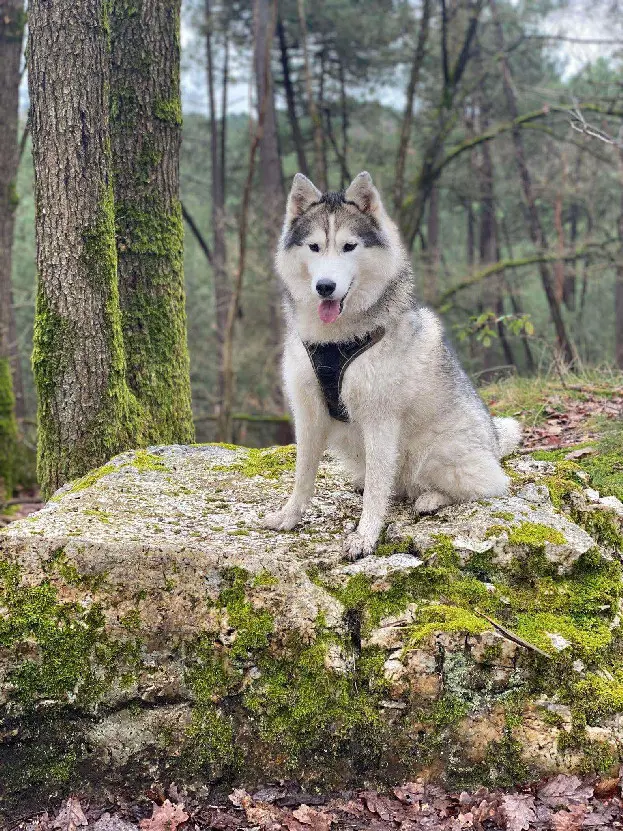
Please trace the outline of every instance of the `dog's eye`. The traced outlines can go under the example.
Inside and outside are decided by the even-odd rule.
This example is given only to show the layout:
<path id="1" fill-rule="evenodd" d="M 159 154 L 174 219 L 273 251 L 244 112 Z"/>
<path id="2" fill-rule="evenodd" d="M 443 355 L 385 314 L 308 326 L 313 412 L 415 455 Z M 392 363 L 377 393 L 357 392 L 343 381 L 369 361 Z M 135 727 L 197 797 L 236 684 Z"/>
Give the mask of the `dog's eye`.
<path id="1" fill-rule="evenodd" d="M 319 252 L 320 248 L 319 244 L 315 243 L 311 243 L 313 244 L 309 244 L 309 249 L 313 252 Z"/>
<path id="2" fill-rule="evenodd" d="M 357 243 L 345 243 L 343 247 L 343 251 L 346 252 L 350 252 L 354 250 L 357 246 Z"/>

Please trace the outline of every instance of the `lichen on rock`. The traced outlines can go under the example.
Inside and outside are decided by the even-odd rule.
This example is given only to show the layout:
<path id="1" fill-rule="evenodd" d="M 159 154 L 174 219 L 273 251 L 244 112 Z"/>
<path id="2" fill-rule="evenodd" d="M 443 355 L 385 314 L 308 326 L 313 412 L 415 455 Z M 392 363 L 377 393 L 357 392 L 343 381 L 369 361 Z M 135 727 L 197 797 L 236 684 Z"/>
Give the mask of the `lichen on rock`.
<path id="1" fill-rule="evenodd" d="M 553 502 L 548 481 L 557 474 L 553 463 L 522 458 L 515 465 L 510 496 L 448 508 L 418 519 L 407 505 L 395 505 L 379 552 L 352 565 L 340 561 L 343 527 L 357 518 L 361 501 L 331 462 L 324 462 L 312 506 L 297 531 L 277 533 L 262 528 L 261 515 L 281 502 L 292 486 L 295 449 L 249 450 L 228 446 L 160 447 L 121 454 L 99 469 L 62 488 L 40 513 L 9 526 L 0 536 L 0 763 L 8 773 L 0 813 L 25 795 L 42 798 L 80 783 L 169 775 L 230 782 L 288 776 L 308 785 L 343 786 L 370 779 L 389 781 L 427 771 L 454 784 L 511 783 L 546 772 L 604 769 L 615 762 L 623 733 L 623 672 L 620 668 L 620 565 L 602 531 L 604 507 L 581 479 Z"/>

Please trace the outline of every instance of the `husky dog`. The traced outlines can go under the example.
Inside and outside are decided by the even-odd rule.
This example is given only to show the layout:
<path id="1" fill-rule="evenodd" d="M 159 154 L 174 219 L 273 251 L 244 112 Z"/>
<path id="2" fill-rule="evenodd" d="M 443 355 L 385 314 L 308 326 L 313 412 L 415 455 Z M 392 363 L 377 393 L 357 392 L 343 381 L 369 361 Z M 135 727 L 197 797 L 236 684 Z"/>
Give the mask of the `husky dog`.
<path id="1" fill-rule="evenodd" d="M 288 200 L 285 221 L 276 257 L 277 268 L 285 287 L 286 333 L 283 370 L 286 390 L 295 420 L 297 455 L 294 491 L 283 508 L 266 516 L 265 526 L 286 531 L 298 525 L 312 497 L 318 465 L 326 448 L 343 463 L 355 487 L 363 490 L 363 509 L 358 528 L 344 539 L 344 555 L 351 561 L 374 552 L 392 497 L 411 499 L 417 512 L 428 513 L 446 505 L 505 494 L 509 483 L 499 461 L 518 445 L 521 430 L 515 419 L 491 417 L 443 336 L 442 324 L 434 312 L 412 301 L 412 271 L 395 223 L 389 218 L 368 172 L 361 172 L 344 193 L 321 193 L 303 174 L 296 174 Z"/>

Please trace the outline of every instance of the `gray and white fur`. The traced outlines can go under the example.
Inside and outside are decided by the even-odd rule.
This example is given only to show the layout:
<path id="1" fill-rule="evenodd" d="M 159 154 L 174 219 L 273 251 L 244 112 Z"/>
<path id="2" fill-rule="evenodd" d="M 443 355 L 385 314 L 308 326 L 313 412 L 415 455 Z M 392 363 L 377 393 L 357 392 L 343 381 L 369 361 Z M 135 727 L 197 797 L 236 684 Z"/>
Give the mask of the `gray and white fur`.
<path id="1" fill-rule="evenodd" d="M 277 268 L 285 287 L 286 331 L 283 370 L 285 387 L 295 421 L 297 455 L 294 491 L 283 508 L 264 517 L 267 528 L 290 530 L 300 522 L 312 496 L 319 462 L 326 449 L 342 463 L 356 488 L 363 488 L 363 509 L 357 529 L 344 539 L 344 554 L 351 561 L 373 552 L 386 519 L 391 497 L 411 499 L 417 512 L 427 513 L 447 505 L 506 494 L 509 481 L 499 460 L 514 450 L 520 439 L 520 425 L 513 419 L 491 417 L 444 337 L 443 326 L 434 311 L 413 302 L 411 266 L 395 223 L 389 218 L 368 172 L 360 173 L 344 193 L 321 193 L 303 174 L 296 174 L 288 200 L 285 221 L 276 257 Z M 340 395 L 349 415 L 348 424 L 331 418 L 304 343 L 345 342 L 380 328 L 384 326 L 385 336 L 347 366 Z"/>

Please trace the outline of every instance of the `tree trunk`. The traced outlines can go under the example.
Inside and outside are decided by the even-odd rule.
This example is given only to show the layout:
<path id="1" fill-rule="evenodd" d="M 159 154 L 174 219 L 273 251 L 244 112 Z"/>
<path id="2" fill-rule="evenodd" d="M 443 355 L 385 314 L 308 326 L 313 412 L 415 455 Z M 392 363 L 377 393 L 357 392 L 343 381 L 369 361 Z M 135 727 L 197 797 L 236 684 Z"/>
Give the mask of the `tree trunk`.
<path id="1" fill-rule="evenodd" d="M 313 89 L 311 66 L 308 47 L 307 29 L 305 7 L 305 0 L 297 0 L 297 4 L 301 39 L 303 49 L 305 81 L 308 109 L 313 128 L 315 166 L 314 175 L 316 185 L 323 193 L 327 188 L 327 172 L 323 155 L 323 129 L 322 118 L 315 101 Z"/>
<path id="2" fill-rule="evenodd" d="M 15 399 L 15 415 L 18 421 L 26 418 L 26 409 L 24 381 L 21 362 L 20 347 L 17 330 L 15 313 L 13 292 L 11 291 L 9 314 L 9 340 L 10 358 L 14 397 Z"/>
<path id="3" fill-rule="evenodd" d="M 276 26 L 276 15 L 274 11 L 274 0 L 255 0 L 254 11 L 254 56 L 258 109 L 263 109 L 263 122 L 259 140 L 260 174 L 262 197 L 262 205 L 267 243 L 269 270 L 271 277 L 272 299 L 270 311 L 269 336 L 269 346 L 274 352 L 274 380 L 271 384 L 273 402 L 280 412 L 284 406 L 279 377 L 281 342 L 281 322 L 280 307 L 281 287 L 273 267 L 273 260 L 282 226 L 285 202 L 274 96 L 273 78 L 271 68 L 271 49 Z"/>
<path id="4" fill-rule="evenodd" d="M 520 127 L 516 126 L 512 132 L 516 163 L 520 174 L 522 188 L 528 211 L 530 238 L 539 251 L 548 250 L 547 242 L 538 212 L 529 169 L 526 160 Z M 567 364 L 572 365 L 576 359 L 576 352 L 568 335 L 549 269 L 545 263 L 540 263 L 539 268 L 542 283 L 556 332 L 558 347 L 563 358 Z M 505 44 L 503 30 L 497 12 L 496 0 L 489 0 L 494 22 L 501 67 L 503 84 L 509 115 L 514 121 L 518 116 L 518 107 L 509 65 L 505 53 Z"/>
<path id="5" fill-rule="evenodd" d="M 427 241 L 425 263 L 425 275 L 424 298 L 427 303 L 434 304 L 437 298 L 438 290 L 438 280 L 440 259 L 439 240 L 439 191 L 436 185 L 431 190 L 429 201 L 429 210 L 427 224 Z"/>
<path id="6" fill-rule="evenodd" d="M 140 441 L 140 415 L 136 400 L 127 385 L 118 291 L 108 107 L 109 67 L 109 25 L 106 0 L 68 0 L 51 3 L 46 0 L 30 0 L 28 70 L 35 183 L 38 290 L 34 337 L 33 366 L 39 401 L 39 445 L 38 474 L 44 496 L 49 496 L 56 488 Z"/>
<path id="7" fill-rule="evenodd" d="M 18 129 L 18 95 L 20 79 L 20 67 L 25 19 L 23 0 L 0 0 L 0 117 L 2 124 L 0 131 L 0 503 L 11 494 L 13 486 L 17 433 L 14 408 L 15 402 L 11 369 L 12 357 L 12 285 L 11 281 L 14 216 L 17 205 L 16 181 L 19 158 Z"/>
<path id="8" fill-rule="evenodd" d="M 494 170 L 490 144 L 485 141 L 480 148 L 481 159 L 479 180 L 480 190 L 480 219 L 479 258 L 481 268 L 499 261 L 499 246 L 498 229 L 495 211 Z M 504 277 L 503 272 L 490 280 L 485 290 L 484 306 L 494 312 L 498 318 L 504 315 L 504 303 L 502 291 Z M 497 326 L 500 342 L 506 364 L 516 365 L 506 334 L 503 322 L 499 321 Z M 479 126 L 482 132 L 489 127 L 489 103 L 481 95 L 480 104 L 481 122 Z M 490 369 L 498 362 L 493 349 L 487 348 L 484 354 L 485 367 Z"/>
<path id="9" fill-rule="evenodd" d="M 619 368 L 623 370 L 623 148 L 619 148 L 619 179 L 621 191 L 620 196 L 620 211 L 618 223 L 618 230 L 620 245 L 619 260 L 617 264 L 615 283 L 615 353 L 616 363 Z"/>
<path id="10" fill-rule="evenodd" d="M 179 151 L 181 139 L 181 109 L 179 87 L 179 22 L 180 0 L 161 2 L 136 0 L 129 12 L 126 0 L 112 0 L 110 20 L 111 40 L 110 121 L 112 144 L 119 289 L 128 383 L 144 411 L 145 439 L 152 444 L 192 442 L 194 435 L 191 409 L 183 269 L 183 224 L 179 193 Z"/>
<path id="11" fill-rule="evenodd" d="M 412 129 L 414 101 L 422 66 L 424 60 L 428 35 L 432 4 L 431 0 L 423 0 L 423 4 L 417 42 L 414 54 L 406 96 L 406 100 L 397 155 L 394 182 L 394 206 L 399 213 L 402 209 L 406 160 Z"/>
<path id="12" fill-rule="evenodd" d="M 212 258 L 215 308 L 217 333 L 218 391 L 219 410 L 223 406 L 223 345 L 231 291 L 227 271 L 227 259 L 225 225 L 225 216 L 224 135 L 226 119 L 224 110 L 220 126 L 216 109 L 215 78 L 213 50 L 213 20 L 210 0 L 205 0 L 206 56 L 210 129 L 211 171 L 211 194 L 213 237 L 213 254 Z M 226 106 L 226 77 L 223 77 L 223 97 Z M 225 64 L 227 63 L 228 51 L 226 46 L 225 53 Z"/>
<path id="13" fill-rule="evenodd" d="M 305 146 L 296 109 L 296 96 L 291 75 L 289 51 L 284 24 L 280 16 L 277 25 L 284 89 L 286 100 L 288 116 L 294 146 L 296 151 L 299 171 L 309 177 L 309 170 L 305 150 Z"/>

